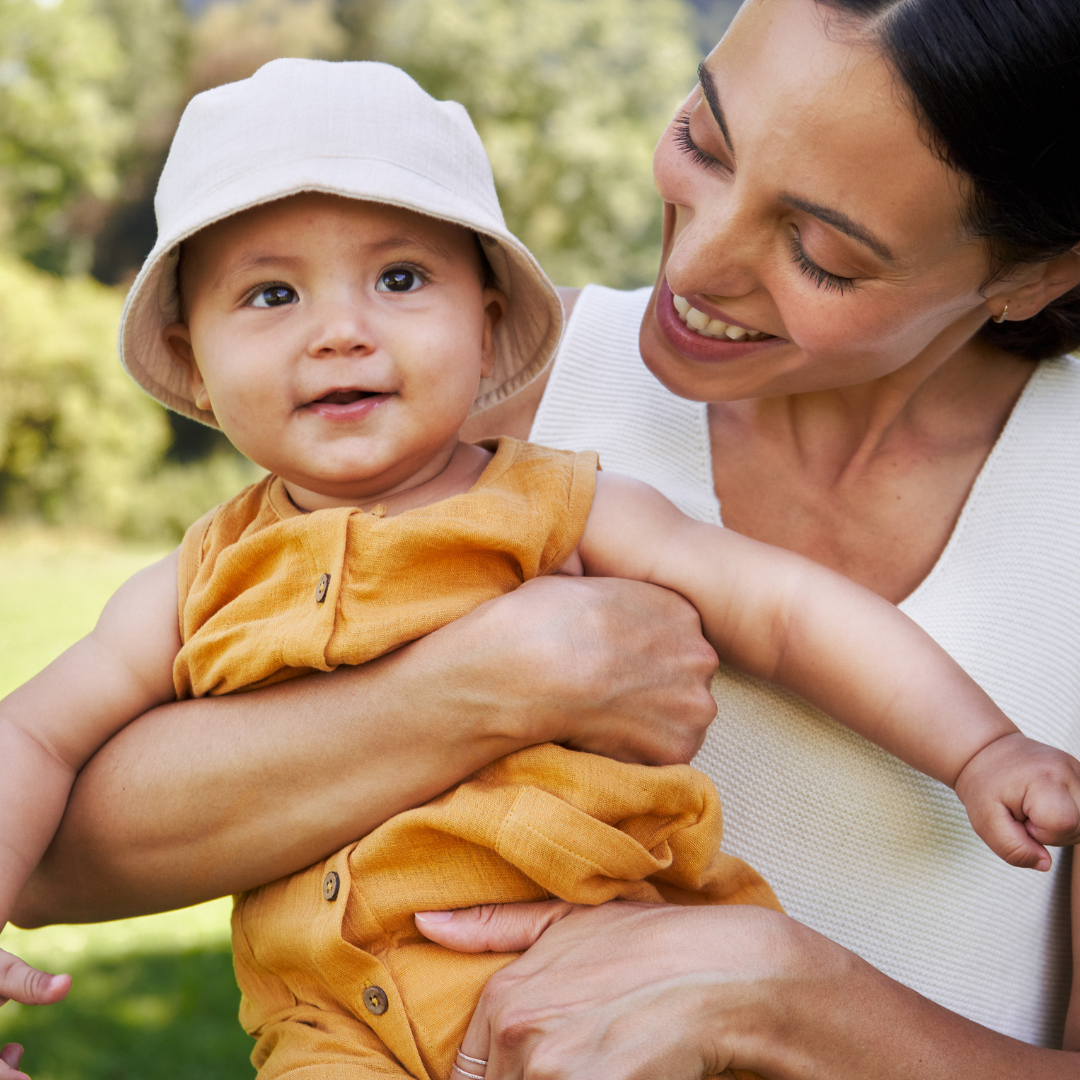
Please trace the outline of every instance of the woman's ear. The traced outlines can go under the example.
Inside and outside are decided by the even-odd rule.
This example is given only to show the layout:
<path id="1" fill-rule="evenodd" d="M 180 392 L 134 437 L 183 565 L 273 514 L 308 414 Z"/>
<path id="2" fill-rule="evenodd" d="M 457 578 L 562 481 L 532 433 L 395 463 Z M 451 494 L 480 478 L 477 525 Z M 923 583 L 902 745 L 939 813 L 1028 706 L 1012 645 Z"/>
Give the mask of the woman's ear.
<path id="1" fill-rule="evenodd" d="M 163 342 L 175 361 L 186 369 L 194 403 L 202 411 L 211 411 L 212 407 L 208 391 L 194 356 L 189 328 L 183 323 L 178 322 L 167 325 L 162 332 Z"/>
<path id="2" fill-rule="evenodd" d="M 494 330 L 504 317 L 508 309 L 508 300 L 501 290 L 492 287 L 488 287 L 483 290 L 484 318 L 481 377 L 489 377 L 494 369 L 495 354 L 494 339 Z"/>
<path id="3" fill-rule="evenodd" d="M 1010 322 L 1031 318 L 1059 297 L 1080 284 L 1080 244 L 1063 255 L 1044 263 L 1035 264 L 1024 268 L 1017 274 L 998 283 L 992 296 L 987 298 L 986 305 L 995 319 L 1001 321 L 1002 313 Z"/>

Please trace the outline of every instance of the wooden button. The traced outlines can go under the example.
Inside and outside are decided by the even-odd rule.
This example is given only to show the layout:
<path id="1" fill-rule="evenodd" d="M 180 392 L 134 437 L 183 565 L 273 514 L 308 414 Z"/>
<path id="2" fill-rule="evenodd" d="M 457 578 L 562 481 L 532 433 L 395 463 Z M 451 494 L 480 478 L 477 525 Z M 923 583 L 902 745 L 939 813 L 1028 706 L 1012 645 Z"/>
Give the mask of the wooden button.
<path id="1" fill-rule="evenodd" d="M 328 573 L 324 573 L 319 577 L 315 594 L 315 599 L 317 603 L 323 603 L 326 598 L 331 578 Z"/>
<path id="2" fill-rule="evenodd" d="M 338 874 L 333 871 L 329 871 L 324 877 L 322 886 L 324 898 L 329 902 L 335 901 L 339 893 L 340 883 L 340 879 Z"/>
<path id="3" fill-rule="evenodd" d="M 365 1006 L 370 1013 L 374 1015 L 381 1015 L 387 1011 L 389 1005 L 387 995 L 381 987 L 375 986 L 369 986 L 364 991 L 363 998 Z"/>

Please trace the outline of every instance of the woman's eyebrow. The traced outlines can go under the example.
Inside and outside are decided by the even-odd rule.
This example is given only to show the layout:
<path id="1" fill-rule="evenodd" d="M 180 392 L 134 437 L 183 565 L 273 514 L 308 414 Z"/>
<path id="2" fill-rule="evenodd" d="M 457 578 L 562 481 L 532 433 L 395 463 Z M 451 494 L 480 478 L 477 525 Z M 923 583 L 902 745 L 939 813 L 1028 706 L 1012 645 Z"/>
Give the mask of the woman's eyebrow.
<path id="1" fill-rule="evenodd" d="M 840 211 L 811 202 L 792 195 L 781 194 L 778 199 L 783 203 L 813 216 L 869 248 L 872 252 L 885 261 L 892 263 L 896 261 L 890 249 L 871 232 Z"/>
<path id="2" fill-rule="evenodd" d="M 719 128 L 730 153 L 735 157 L 735 152 L 712 74 L 702 61 L 698 69 L 698 77 L 705 100 Z"/>

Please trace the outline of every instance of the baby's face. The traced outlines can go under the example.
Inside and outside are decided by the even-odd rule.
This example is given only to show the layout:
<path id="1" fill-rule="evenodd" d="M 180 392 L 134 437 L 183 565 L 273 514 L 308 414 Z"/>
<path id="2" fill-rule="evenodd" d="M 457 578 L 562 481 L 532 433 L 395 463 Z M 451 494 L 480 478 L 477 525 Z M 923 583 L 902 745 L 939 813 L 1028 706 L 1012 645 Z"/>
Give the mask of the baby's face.
<path id="1" fill-rule="evenodd" d="M 246 456 L 285 479 L 295 500 L 306 509 L 361 502 L 422 480 L 452 453 L 483 376 L 490 373 L 493 355 L 492 332 L 506 305 L 501 293 L 483 286 L 476 240 L 468 230 L 409 211 L 320 194 L 303 194 L 255 208 L 206 229 L 184 244 L 180 271 L 186 321 L 166 328 L 165 339 L 174 355 L 188 367 L 198 407 L 212 409 L 224 433 Z"/>

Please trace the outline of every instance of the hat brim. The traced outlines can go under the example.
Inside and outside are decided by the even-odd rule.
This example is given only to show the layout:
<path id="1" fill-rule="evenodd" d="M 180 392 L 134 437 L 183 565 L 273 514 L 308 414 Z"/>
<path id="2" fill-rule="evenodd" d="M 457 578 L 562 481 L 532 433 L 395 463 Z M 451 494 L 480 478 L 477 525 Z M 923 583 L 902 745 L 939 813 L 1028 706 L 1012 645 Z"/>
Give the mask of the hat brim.
<path id="1" fill-rule="evenodd" d="M 248 209 L 305 192 L 318 192 L 395 206 L 466 227 L 478 234 L 499 288 L 508 297 L 508 312 L 494 330 L 495 361 L 491 375 L 482 380 L 472 410 L 478 412 L 518 392 L 544 370 L 555 354 L 562 332 L 563 319 L 560 298 L 532 255 L 498 220 L 478 218 L 477 207 L 425 176 L 425 200 L 422 206 L 400 195 L 416 187 L 416 177 L 412 171 L 385 159 L 348 157 L 300 159 L 290 164 L 273 163 L 261 174 L 257 169 L 208 191 L 186 219 L 175 221 L 147 258 L 125 301 L 118 345 L 122 364 L 141 387 L 169 408 L 208 426 L 219 427 L 213 413 L 196 407 L 187 370 L 167 349 L 162 331 L 180 318 L 175 274 L 180 244 L 206 227 Z"/>

